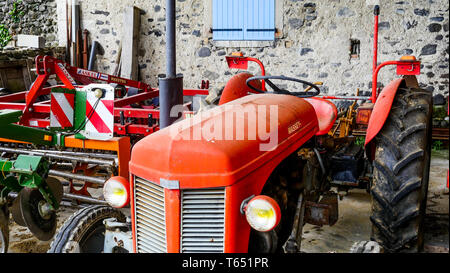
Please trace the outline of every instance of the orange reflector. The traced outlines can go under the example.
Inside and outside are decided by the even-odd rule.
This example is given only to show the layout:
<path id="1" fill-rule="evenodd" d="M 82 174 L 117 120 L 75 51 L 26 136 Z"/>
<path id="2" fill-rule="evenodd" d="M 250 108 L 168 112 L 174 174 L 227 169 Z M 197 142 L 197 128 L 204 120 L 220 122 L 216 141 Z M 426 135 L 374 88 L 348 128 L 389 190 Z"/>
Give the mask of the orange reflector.
<path id="1" fill-rule="evenodd" d="M 233 51 L 232 56 L 243 57 L 243 53 L 241 52 L 234 52 Z"/>
<path id="2" fill-rule="evenodd" d="M 47 141 L 52 141 L 52 136 L 50 135 L 44 135 L 44 140 Z"/>
<path id="3" fill-rule="evenodd" d="M 415 56 L 409 55 L 405 55 L 407 56 L 403 56 L 399 59 L 402 61 L 409 61 L 413 62 L 417 60 L 416 59 Z"/>
<path id="4" fill-rule="evenodd" d="M 372 109 L 358 109 L 357 112 L 356 118 L 356 122 L 357 124 L 368 125 L 372 113 Z"/>

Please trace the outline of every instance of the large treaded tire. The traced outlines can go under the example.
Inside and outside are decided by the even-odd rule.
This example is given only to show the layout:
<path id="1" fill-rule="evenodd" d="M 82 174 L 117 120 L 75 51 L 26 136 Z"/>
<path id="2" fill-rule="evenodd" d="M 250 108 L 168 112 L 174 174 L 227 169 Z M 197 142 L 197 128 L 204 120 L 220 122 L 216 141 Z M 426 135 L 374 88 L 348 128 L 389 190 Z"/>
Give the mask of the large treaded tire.
<path id="1" fill-rule="evenodd" d="M 47 253 L 69 253 L 74 252 L 95 253 L 99 253 L 103 250 L 104 234 L 105 229 L 103 225 L 103 220 L 110 218 L 115 218 L 121 222 L 125 222 L 126 218 L 123 213 L 116 209 L 109 206 L 101 205 L 91 205 L 80 210 L 73 214 L 64 224 L 59 230 Z"/>
<path id="2" fill-rule="evenodd" d="M 372 225 L 372 239 L 378 242 L 383 248 L 385 252 L 419 252 L 423 247 L 423 222 L 425 214 L 428 186 L 431 146 L 431 132 L 432 98 L 431 92 L 415 88 L 399 88 L 387 120 L 377 137 L 374 164 L 374 177 L 371 189 L 372 201 L 372 214 L 370 218 Z"/>

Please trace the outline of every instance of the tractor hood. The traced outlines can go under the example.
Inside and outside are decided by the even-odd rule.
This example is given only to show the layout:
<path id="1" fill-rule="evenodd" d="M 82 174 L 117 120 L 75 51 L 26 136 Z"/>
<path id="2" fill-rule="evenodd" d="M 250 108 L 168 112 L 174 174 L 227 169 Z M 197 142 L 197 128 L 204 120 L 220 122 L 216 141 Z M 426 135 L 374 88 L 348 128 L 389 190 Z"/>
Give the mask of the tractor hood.
<path id="1" fill-rule="evenodd" d="M 158 184 L 162 181 L 175 183 L 179 188 L 197 188 L 229 186 L 268 162 L 284 151 L 301 145 L 318 131 L 318 121 L 313 107 L 303 99 L 287 95 L 259 94 L 244 97 L 198 114 L 192 117 L 176 123 L 144 138 L 134 145 L 131 156 L 130 169 L 132 174 Z"/>

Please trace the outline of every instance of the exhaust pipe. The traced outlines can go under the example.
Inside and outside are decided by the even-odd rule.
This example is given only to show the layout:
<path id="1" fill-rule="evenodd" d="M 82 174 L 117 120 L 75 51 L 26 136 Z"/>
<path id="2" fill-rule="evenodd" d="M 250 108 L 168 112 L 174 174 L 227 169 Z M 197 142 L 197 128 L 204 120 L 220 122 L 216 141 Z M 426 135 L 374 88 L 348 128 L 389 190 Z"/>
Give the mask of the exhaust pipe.
<path id="1" fill-rule="evenodd" d="M 176 4 L 175 0 L 166 0 L 166 74 L 165 78 L 159 78 L 159 86 L 160 90 L 159 92 L 160 114 L 160 130 L 170 125 L 181 117 L 182 113 L 180 111 L 176 116 L 169 114 L 174 106 L 183 104 L 183 74 L 176 74 L 176 35 L 175 31 L 176 25 L 176 21 L 175 12 Z"/>

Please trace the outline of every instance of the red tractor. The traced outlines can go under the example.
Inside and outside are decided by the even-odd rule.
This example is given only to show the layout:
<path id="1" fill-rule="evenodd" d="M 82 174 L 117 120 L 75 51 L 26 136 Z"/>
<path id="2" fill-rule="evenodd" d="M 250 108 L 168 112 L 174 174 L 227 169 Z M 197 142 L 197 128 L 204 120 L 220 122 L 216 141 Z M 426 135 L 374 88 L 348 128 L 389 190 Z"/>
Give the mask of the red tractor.
<path id="1" fill-rule="evenodd" d="M 321 225 L 333 225 L 338 219 L 337 194 L 330 190 L 333 177 L 348 181 L 368 177 L 372 199 L 372 240 L 378 242 L 386 252 L 419 251 L 423 245 L 423 222 L 426 206 L 430 160 L 431 118 L 431 92 L 419 88 L 415 75 L 420 74 L 420 64 L 413 56 L 405 56 L 399 61 L 390 61 L 378 65 L 374 62 L 373 86 L 371 103 L 356 111 L 356 119 L 368 121 L 364 149 L 356 144 L 352 136 L 334 137 L 329 134 L 338 116 L 337 106 L 320 96 L 320 87 L 304 80 L 279 76 L 254 76 L 245 72 L 234 76 L 225 87 L 218 106 L 167 127 L 142 139 L 133 147 L 130 164 L 130 183 L 119 177 L 112 177 L 104 186 L 104 198 L 113 206 L 119 208 L 130 204 L 131 216 L 128 222 L 120 211 L 107 206 L 95 206 L 84 208 L 70 218 L 60 230 L 51 246 L 50 252 L 228 252 L 299 252 L 301 244 L 302 227 L 306 223 Z M 394 80 L 378 94 L 376 87 L 378 71 L 385 65 L 397 65 L 397 73 L 403 77 Z M 280 87 L 274 80 L 291 81 L 310 86 L 314 91 L 293 92 Z M 368 172 L 367 165 L 373 166 L 373 174 Z M 273 90 L 267 92 L 263 84 Z"/>

